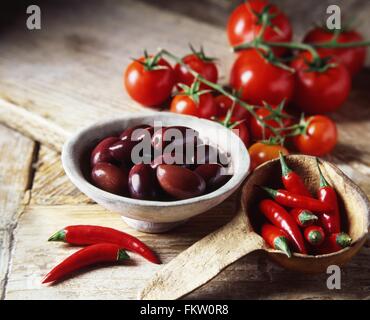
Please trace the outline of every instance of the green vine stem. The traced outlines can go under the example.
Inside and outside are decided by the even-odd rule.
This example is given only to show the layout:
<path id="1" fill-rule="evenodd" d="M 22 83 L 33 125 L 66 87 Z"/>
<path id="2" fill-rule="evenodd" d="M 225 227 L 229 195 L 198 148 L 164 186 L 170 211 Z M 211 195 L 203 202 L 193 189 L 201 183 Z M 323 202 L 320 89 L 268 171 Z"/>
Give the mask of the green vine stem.
<path id="1" fill-rule="evenodd" d="M 318 48 L 335 48 L 339 49 L 344 48 L 348 48 L 361 47 L 370 46 L 370 41 L 359 41 L 343 43 L 338 42 L 335 40 L 333 41 L 331 41 L 319 43 L 310 43 L 310 45 L 311 45 Z"/>
<path id="2" fill-rule="evenodd" d="M 173 54 L 167 50 L 163 49 L 160 49 L 159 53 L 171 59 L 185 67 L 197 80 L 205 84 L 216 91 L 232 100 L 232 102 L 238 104 L 244 108 L 265 127 L 267 127 L 272 132 L 274 136 L 278 136 L 282 130 L 289 130 L 289 128 L 276 128 L 267 123 L 256 114 L 255 109 L 259 107 L 247 103 L 240 99 L 238 96 L 228 92 L 221 86 L 206 79 L 183 62 L 182 59 Z"/>

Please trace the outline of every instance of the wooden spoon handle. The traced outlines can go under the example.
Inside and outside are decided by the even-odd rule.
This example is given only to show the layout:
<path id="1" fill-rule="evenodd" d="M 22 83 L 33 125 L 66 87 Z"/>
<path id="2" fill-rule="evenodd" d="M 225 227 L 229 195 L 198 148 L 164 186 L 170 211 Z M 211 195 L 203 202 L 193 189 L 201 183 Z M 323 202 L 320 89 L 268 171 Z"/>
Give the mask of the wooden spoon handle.
<path id="1" fill-rule="evenodd" d="M 252 251 L 264 248 L 264 242 L 260 236 L 253 232 L 248 224 L 246 216 L 242 209 L 239 209 L 237 215 L 226 225 L 200 240 L 180 254 L 156 273 L 139 294 L 139 299 L 177 299 L 191 292 L 209 281 L 222 271 L 226 267 Z"/>

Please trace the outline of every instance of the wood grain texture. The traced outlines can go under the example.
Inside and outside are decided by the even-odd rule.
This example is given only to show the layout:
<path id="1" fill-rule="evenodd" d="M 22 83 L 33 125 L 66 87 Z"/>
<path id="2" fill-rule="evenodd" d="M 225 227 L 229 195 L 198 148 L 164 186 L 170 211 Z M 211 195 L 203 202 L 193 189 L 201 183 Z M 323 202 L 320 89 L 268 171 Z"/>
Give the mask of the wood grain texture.
<path id="1" fill-rule="evenodd" d="M 34 140 L 38 141 L 56 150 L 60 151 L 64 143 L 68 136 L 68 132 L 66 131 L 60 126 L 49 121 L 41 116 L 28 111 L 22 107 L 0 98 L 0 121 L 9 127 L 20 132 Z"/>
<path id="2" fill-rule="evenodd" d="M 0 298 L 1 300 L 4 296 L 5 292 L 5 288 L 7 280 L 8 270 L 10 258 L 11 244 L 11 234 L 9 230 L 0 230 Z"/>
<path id="3" fill-rule="evenodd" d="M 24 193 L 29 186 L 30 182 L 30 171 L 34 153 L 35 143 L 31 140 L 5 127 L 0 125 L 0 182 L 0 229 L 5 229 L 9 227 L 14 226 L 17 222 L 19 207 L 23 201 Z"/>
<path id="4" fill-rule="evenodd" d="M 169 233 L 159 235 L 138 233 L 129 228 L 117 214 L 109 213 L 97 205 L 73 206 L 31 206 L 27 208 L 20 220 L 15 234 L 14 252 L 5 299 L 26 299 L 30 297 L 35 299 L 133 299 L 137 297 L 138 291 L 160 266 L 149 263 L 135 254 L 131 254 L 133 261 L 126 266 L 118 266 L 96 269 L 80 273 L 76 276 L 54 286 L 42 286 L 39 280 L 55 265 L 77 249 L 64 244 L 47 242 L 48 237 L 56 231 L 70 224 L 92 224 L 113 227 L 138 237 L 156 250 L 161 260 L 166 263 L 173 259 L 176 255 L 204 236 L 222 225 L 230 219 L 230 210 L 226 210 L 233 206 L 234 200 L 229 200 L 208 213 L 195 218 L 185 225 Z M 212 225 L 208 222 L 212 219 Z"/>
<path id="5" fill-rule="evenodd" d="M 74 206 L 29 206 L 21 218 L 15 236 L 13 259 L 5 299 L 12 299 L 92 299 L 135 299 L 145 283 L 161 267 L 148 263 L 136 254 L 131 254 L 133 262 L 127 265 L 102 268 L 90 268 L 54 286 L 42 286 L 39 281 L 52 267 L 77 249 L 64 244 L 47 242 L 47 238 L 54 232 L 69 224 L 97 224 L 117 228 L 137 236 L 157 251 L 163 262 L 167 263 L 184 250 L 201 238 L 229 221 L 234 200 L 229 200 L 210 212 L 192 219 L 186 224 L 169 233 L 158 235 L 145 234 L 134 231 L 125 225 L 119 216 L 107 212 L 97 205 Z M 328 290 L 326 286 L 327 275 L 302 275 L 284 270 L 268 260 L 262 252 L 253 253 L 232 265 L 205 286 L 187 296 L 186 299 L 286 299 L 340 299 L 369 298 L 369 281 L 364 275 L 370 273 L 370 249 L 369 244 L 342 270 L 342 290 Z"/>
<path id="6" fill-rule="evenodd" d="M 163 11 L 162 4 L 157 8 L 135 1 L 85 1 L 59 0 L 43 4 L 43 27 L 41 31 L 28 31 L 25 27 L 23 11 L 2 34 L 0 45 L 0 121 L 47 146 L 41 146 L 38 167 L 33 184 L 31 205 L 23 214 L 16 232 L 12 268 L 9 278 L 6 297 L 10 299 L 29 298 L 85 298 L 112 299 L 135 298 L 139 290 L 156 271 L 156 267 L 136 258 L 137 266 L 96 269 L 52 287 L 40 287 L 39 280 L 51 267 L 75 249 L 46 242 L 47 237 L 57 229 L 72 223 L 93 223 L 117 227 L 135 234 L 116 215 L 107 213 L 97 205 L 83 205 L 87 200 L 69 182 L 62 172 L 58 153 L 63 142 L 69 134 L 92 122 L 118 115 L 147 111 L 128 98 L 122 87 L 122 71 L 132 57 L 140 56 L 144 47 L 152 52 L 160 46 L 170 49 L 179 55 L 186 53 L 189 40 L 195 45 L 203 44 L 210 55 L 218 57 L 222 83 L 227 81 L 227 71 L 233 58 L 228 48 L 224 27 L 225 19 L 234 2 L 206 0 L 212 7 L 193 1 L 167 1 L 167 9 Z M 287 272 L 269 262 L 263 254 L 254 253 L 232 265 L 204 287 L 190 294 L 187 298 L 254 298 L 258 299 L 273 298 L 333 299 L 338 298 L 369 298 L 369 243 L 342 272 L 343 290 L 331 291 L 326 288 L 326 275 L 308 277 Z M 370 71 L 366 70 L 356 80 L 348 103 L 333 117 L 338 121 L 339 143 L 333 154 L 328 159 L 335 162 L 370 195 L 370 129 L 369 89 Z M 159 252 L 165 264 L 199 239 L 226 223 L 234 212 L 234 203 L 233 198 L 210 212 L 198 217 L 171 233 L 162 235 L 139 235 Z M 281 4 L 292 16 L 298 36 L 324 8 L 310 0 L 299 6 L 294 5 L 294 0 L 281 0 Z M 356 0 L 343 4 L 353 12 L 357 12 L 362 31 L 370 37 L 367 3 Z M 8 177 L 9 158 L 17 167 L 20 162 L 12 156 L 0 154 L 0 177 L 18 181 L 18 175 Z M 1 199 L 0 207 L 8 206 L 14 200 L 21 202 L 25 188 L 14 188 L 1 184 L 2 192 L 12 192 L 11 202 Z M 0 229 L 2 256 L 7 257 L 13 237 Z M 9 221 L 16 222 L 21 209 L 17 208 L 15 218 Z M 25 166 L 19 166 L 18 174 L 23 175 Z M 6 146 L 9 153 L 20 149 Z M 28 158 L 26 151 L 21 161 Z M 7 132 L 4 141 L 9 141 Z M 215 25 L 204 24 L 210 21 Z"/>
<path id="7" fill-rule="evenodd" d="M 83 194 L 70 182 L 63 169 L 59 153 L 47 147 L 42 145 L 40 149 L 36 166 L 36 170 L 33 182 L 31 202 L 33 204 L 47 205 L 76 204 L 93 203 L 93 201 L 88 198 Z"/>
<path id="8" fill-rule="evenodd" d="M 13 230 L 16 225 L 23 206 L 29 199 L 24 195 L 30 185 L 32 160 L 34 155 L 35 147 L 35 143 L 29 139 L 1 125 L 0 126 L 0 297 L 2 297 L 7 278 L 8 270 L 8 266 L 10 259 L 11 242 L 13 235 Z"/>

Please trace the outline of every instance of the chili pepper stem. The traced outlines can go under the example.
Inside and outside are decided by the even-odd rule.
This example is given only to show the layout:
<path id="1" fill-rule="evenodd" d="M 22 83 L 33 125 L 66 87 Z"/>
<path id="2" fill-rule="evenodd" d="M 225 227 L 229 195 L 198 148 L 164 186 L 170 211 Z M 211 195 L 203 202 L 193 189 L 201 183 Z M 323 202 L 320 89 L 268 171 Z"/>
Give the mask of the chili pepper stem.
<path id="1" fill-rule="evenodd" d="M 129 259 L 129 255 L 127 253 L 124 249 L 120 249 L 119 251 L 118 249 L 117 257 L 117 261 L 121 261 Z"/>
<path id="2" fill-rule="evenodd" d="M 261 188 L 266 192 L 273 198 L 275 198 L 277 194 L 277 190 L 272 189 L 267 187 L 259 186 Z"/>
<path id="3" fill-rule="evenodd" d="M 281 251 L 283 252 L 290 258 L 292 255 L 291 251 L 288 245 L 287 241 L 285 237 L 277 237 L 274 241 L 274 245 L 276 249 Z"/>
<path id="4" fill-rule="evenodd" d="M 285 176 L 292 171 L 288 166 L 286 163 L 284 156 L 281 151 L 280 153 L 279 151 L 279 156 L 281 167 L 283 177 L 284 176 Z"/>
<path id="5" fill-rule="evenodd" d="M 316 158 L 316 162 L 320 177 L 320 188 L 331 186 L 329 184 L 323 175 L 320 167 L 318 158 Z"/>
<path id="6" fill-rule="evenodd" d="M 299 215 L 299 218 L 300 222 L 304 225 L 308 222 L 315 220 L 318 220 L 318 217 L 310 212 L 305 210 L 306 211 L 302 211 Z"/>
<path id="7" fill-rule="evenodd" d="M 341 233 L 337 235 L 336 241 L 340 246 L 344 248 L 349 246 L 352 242 L 352 238 L 347 234 L 345 233 Z"/>
<path id="8" fill-rule="evenodd" d="M 310 242 L 310 243 L 315 244 L 317 244 L 321 242 L 322 240 L 322 236 L 320 232 L 316 231 L 311 231 L 311 233 L 310 231 L 308 235 Z"/>
<path id="9" fill-rule="evenodd" d="M 48 240 L 49 241 L 53 241 L 64 242 L 66 237 L 66 232 L 63 228 L 62 230 L 60 230 L 53 234 Z"/>

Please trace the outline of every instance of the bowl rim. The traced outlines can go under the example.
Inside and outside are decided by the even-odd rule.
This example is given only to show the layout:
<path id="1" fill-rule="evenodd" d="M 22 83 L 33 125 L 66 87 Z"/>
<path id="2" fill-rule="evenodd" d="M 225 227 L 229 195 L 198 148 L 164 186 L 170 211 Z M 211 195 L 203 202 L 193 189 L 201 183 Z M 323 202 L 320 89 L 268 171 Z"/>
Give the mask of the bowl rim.
<path id="1" fill-rule="evenodd" d="M 122 121 L 144 119 L 155 116 L 156 117 L 172 118 L 173 117 L 186 118 L 202 122 L 216 129 L 230 130 L 217 122 L 188 115 L 181 115 L 169 112 L 148 112 L 144 114 L 136 114 L 124 116 L 112 119 L 112 118 L 102 120 L 86 126 L 75 133 L 64 143 L 61 156 L 63 168 L 72 183 L 79 189 L 79 184 L 83 184 L 86 189 L 93 193 L 99 193 L 105 198 L 113 201 L 124 202 L 130 205 L 137 205 L 145 207 L 153 207 L 157 206 L 166 207 L 173 207 L 184 206 L 199 202 L 203 202 L 233 191 L 243 183 L 250 170 L 250 157 L 247 149 L 242 141 L 238 137 L 235 132 L 231 131 L 232 135 L 239 140 L 237 144 L 239 148 L 239 165 L 237 174 L 234 173 L 232 177 L 226 184 L 212 192 L 199 196 L 182 200 L 168 201 L 145 200 L 135 199 L 114 194 L 103 190 L 93 185 L 84 177 L 76 160 L 72 155 L 72 150 L 78 142 L 81 136 L 112 124 Z M 188 123 L 183 124 L 187 126 Z"/>

